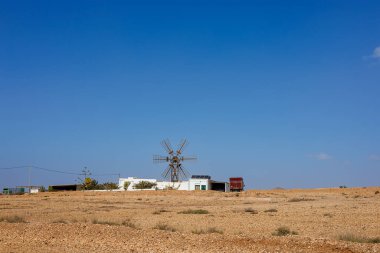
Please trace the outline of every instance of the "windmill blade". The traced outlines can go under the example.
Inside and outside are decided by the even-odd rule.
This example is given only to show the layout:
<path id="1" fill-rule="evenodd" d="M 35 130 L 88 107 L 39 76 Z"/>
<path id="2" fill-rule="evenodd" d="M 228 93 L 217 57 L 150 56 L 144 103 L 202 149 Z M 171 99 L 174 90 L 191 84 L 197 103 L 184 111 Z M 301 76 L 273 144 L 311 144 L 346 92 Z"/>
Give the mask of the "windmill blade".
<path id="1" fill-rule="evenodd" d="M 197 160 L 197 157 L 195 156 L 191 156 L 189 157 L 181 157 L 181 160 L 184 161 Z"/>
<path id="2" fill-rule="evenodd" d="M 165 156 L 158 155 L 154 155 L 153 158 L 153 162 L 156 163 L 162 163 L 169 162 L 169 157 Z"/>
<path id="3" fill-rule="evenodd" d="M 162 177 L 166 179 L 168 178 L 168 175 L 171 170 L 171 166 L 169 165 L 162 174 Z"/>
<path id="4" fill-rule="evenodd" d="M 171 144 L 169 140 L 167 139 L 166 139 L 162 141 L 161 144 L 166 151 L 170 154 L 174 154 L 172 153 L 174 152 L 171 146 Z"/>
<path id="5" fill-rule="evenodd" d="M 178 167 L 178 173 L 182 178 L 186 179 L 190 177 L 190 174 L 182 165 L 181 163 Z"/>
<path id="6" fill-rule="evenodd" d="M 181 140 L 181 141 L 178 146 L 177 154 L 181 154 L 182 153 L 184 148 L 188 145 L 188 141 L 185 139 Z"/>

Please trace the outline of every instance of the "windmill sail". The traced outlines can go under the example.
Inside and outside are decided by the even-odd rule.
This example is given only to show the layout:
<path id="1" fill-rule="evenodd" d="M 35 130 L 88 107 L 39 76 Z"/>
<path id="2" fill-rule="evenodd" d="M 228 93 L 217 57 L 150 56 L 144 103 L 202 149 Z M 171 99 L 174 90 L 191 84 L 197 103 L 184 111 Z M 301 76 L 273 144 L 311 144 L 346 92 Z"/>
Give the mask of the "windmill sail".
<path id="1" fill-rule="evenodd" d="M 160 142 L 167 154 L 166 156 L 160 155 L 153 155 L 153 163 L 168 163 L 168 167 L 164 171 L 162 174 L 162 177 L 171 181 L 172 182 L 178 182 L 189 177 L 190 177 L 190 173 L 183 167 L 182 162 L 190 160 L 194 160 L 198 159 L 195 156 L 191 157 L 184 157 L 182 154 L 185 148 L 188 144 L 188 141 L 185 139 L 181 140 L 175 153 L 174 150 L 173 151 L 170 141 L 166 139 Z"/>

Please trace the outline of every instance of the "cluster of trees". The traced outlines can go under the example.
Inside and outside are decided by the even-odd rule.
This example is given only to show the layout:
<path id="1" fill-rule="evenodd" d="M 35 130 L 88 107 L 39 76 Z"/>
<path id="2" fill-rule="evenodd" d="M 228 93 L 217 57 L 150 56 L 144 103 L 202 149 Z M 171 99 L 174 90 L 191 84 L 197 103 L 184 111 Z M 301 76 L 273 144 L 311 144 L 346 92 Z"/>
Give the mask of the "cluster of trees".
<path id="1" fill-rule="evenodd" d="M 116 183 L 110 182 L 106 182 L 102 184 L 99 184 L 98 181 L 92 178 L 86 177 L 83 181 L 81 185 L 81 186 L 83 190 L 107 190 L 118 189 L 118 185 Z"/>

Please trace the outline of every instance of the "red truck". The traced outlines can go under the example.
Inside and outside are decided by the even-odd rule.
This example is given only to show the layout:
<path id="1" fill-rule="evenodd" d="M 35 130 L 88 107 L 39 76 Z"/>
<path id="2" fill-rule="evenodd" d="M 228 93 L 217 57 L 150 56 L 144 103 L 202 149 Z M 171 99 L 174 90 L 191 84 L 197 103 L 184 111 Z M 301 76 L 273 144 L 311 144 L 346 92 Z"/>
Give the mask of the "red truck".
<path id="1" fill-rule="evenodd" d="M 244 182 L 242 177 L 231 177 L 230 180 L 230 191 L 235 192 L 239 192 L 244 190 Z"/>

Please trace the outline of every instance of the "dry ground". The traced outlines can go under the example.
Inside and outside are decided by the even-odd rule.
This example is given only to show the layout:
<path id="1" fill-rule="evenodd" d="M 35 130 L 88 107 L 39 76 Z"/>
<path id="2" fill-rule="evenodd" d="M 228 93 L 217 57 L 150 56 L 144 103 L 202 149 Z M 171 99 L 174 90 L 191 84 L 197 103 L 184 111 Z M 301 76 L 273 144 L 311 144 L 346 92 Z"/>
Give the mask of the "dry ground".
<path id="1" fill-rule="evenodd" d="M 339 240 L 339 236 L 348 234 L 369 238 L 380 237 L 380 194 L 376 194 L 380 187 L 365 188 L 294 190 L 254 190 L 241 193 L 197 192 L 159 191 L 123 192 L 72 192 L 40 193 L 36 195 L 12 196 L 0 196 L 0 252 L 114 252 L 118 251 L 129 252 L 380 252 L 380 243 L 362 243 Z M 282 225 L 297 233 L 293 235 L 279 236 L 271 235 Z M 209 212 L 206 214 L 179 213 L 190 209 L 194 210 L 201 209 Z"/>

